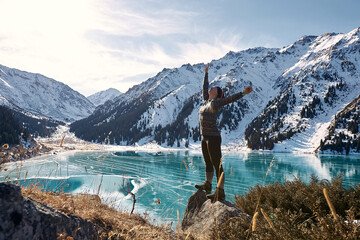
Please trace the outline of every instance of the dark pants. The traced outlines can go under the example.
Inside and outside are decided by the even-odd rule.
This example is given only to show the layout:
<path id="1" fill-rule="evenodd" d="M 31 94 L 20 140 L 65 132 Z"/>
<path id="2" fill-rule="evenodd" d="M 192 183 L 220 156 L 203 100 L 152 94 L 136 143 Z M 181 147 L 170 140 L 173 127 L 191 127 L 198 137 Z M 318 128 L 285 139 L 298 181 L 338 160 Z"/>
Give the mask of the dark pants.
<path id="1" fill-rule="evenodd" d="M 215 168 L 217 180 L 219 180 L 220 176 L 223 171 L 222 163 L 220 166 L 221 159 L 222 157 L 221 150 L 221 136 L 203 136 L 201 144 L 202 148 L 202 151 L 206 166 L 206 172 L 214 172 Z"/>

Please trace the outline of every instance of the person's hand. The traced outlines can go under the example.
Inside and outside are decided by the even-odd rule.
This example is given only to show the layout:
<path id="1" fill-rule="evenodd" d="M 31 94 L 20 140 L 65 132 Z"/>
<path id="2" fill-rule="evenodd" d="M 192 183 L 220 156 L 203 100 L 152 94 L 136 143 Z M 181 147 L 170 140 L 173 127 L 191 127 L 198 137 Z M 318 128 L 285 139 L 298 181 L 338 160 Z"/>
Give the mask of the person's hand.
<path id="1" fill-rule="evenodd" d="M 246 86 L 248 87 L 245 87 L 243 92 L 244 94 L 248 94 L 252 92 L 252 90 L 253 90 L 251 86 Z"/>
<path id="2" fill-rule="evenodd" d="M 209 65 L 210 64 L 206 64 L 204 69 L 206 74 L 207 72 L 208 74 Z"/>

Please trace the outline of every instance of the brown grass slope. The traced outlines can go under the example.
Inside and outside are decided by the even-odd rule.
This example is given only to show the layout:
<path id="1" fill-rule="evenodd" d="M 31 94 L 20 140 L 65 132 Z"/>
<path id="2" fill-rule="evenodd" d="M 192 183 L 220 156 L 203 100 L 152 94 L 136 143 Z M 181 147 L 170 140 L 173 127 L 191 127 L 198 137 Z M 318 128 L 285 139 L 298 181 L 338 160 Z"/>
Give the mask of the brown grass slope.
<path id="1" fill-rule="evenodd" d="M 139 239 L 143 240 L 154 239 L 182 239 L 182 237 L 176 235 L 170 228 L 156 226 L 151 224 L 141 216 L 135 214 L 123 213 L 117 211 L 101 203 L 101 201 L 99 197 L 95 195 L 72 195 L 61 193 L 44 192 L 35 187 L 29 188 L 22 188 L 22 192 L 23 196 L 56 209 L 66 214 L 76 215 L 77 216 L 90 221 L 95 224 L 98 230 L 98 235 L 99 239 Z M 58 233 L 59 239 L 72 239 L 72 236 L 67 236 L 61 233 Z"/>
<path id="2" fill-rule="evenodd" d="M 252 216 L 257 216 L 257 219 L 253 218 L 252 226 L 250 226 L 241 219 L 230 219 L 228 222 L 220 224 L 213 232 L 214 239 L 290 239 L 294 240 L 297 239 L 360 239 L 360 184 L 347 190 L 343 187 L 341 177 L 336 178 L 332 181 L 320 181 L 313 176 L 309 184 L 296 180 L 282 184 L 278 183 L 264 186 L 257 186 L 251 189 L 247 195 L 236 197 L 236 205 L 246 213 Z M 336 217 L 332 214 L 324 194 L 324 188 L 328 193 L 328 197 L 332 204 Z"/>
<path id="3" fill-rule="evenodd" d="M 360 239 L 360 184 L 346 190 L 343 186 L 341 177 L 335 178 L 331 182 L 313 177 L 309 184 L 296 180 L 283 183 L 276 183 L 264 186 L 257 186 L 253 188 L 245 195 L 236 197 L 236 205 L 244 212 L 254 217 L 251 226 L 246 219 L 238 218 L 231 218 L 225 222 L 219 223 L 213 228 L 211 239 L 304 239 Z M 93 222 L 98 228 L 99 239 L 192 239 L 191 237 L 176 233 L 168 228 L 151 225 L 148 221 L 138 215 L 118 212 L 100 202 L 99 196 L 87 195 L 73 195 L 44 192 L 36 188 L 21 189 L 24 196 L 59 210 L 67 214 L 72 214 Z M 60 233 L 58 239 L 71 239 L 70 236 L 65 236 Z"/>

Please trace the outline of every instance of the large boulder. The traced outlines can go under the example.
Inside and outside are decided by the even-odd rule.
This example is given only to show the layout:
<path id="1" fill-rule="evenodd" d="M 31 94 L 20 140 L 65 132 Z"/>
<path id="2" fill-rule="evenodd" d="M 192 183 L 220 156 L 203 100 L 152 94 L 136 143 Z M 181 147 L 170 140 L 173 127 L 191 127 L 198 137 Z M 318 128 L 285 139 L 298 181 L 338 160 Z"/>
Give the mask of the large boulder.
<path id="1" fill-rule="evenodd" d="M 21 195 L 20 187 L 10 184 L 4 183 L 0 183 L 0 240 L 23 239 L 56 239 L 62 236 L 70 236 L 76 239 L 97 239 L 97 231 L 94 225 L 90 222 L 74 216 L 64 214 L 51 208 L 26 198 Z"/>
<path id="2" fill-rule="evenodd" d="M 226 222 L 229 218 L 237 217 L 244 218 L 250 222 L 250 217 L 237 208 L 231 203 L 227 201 L 218 201 L 214 203 L 207 199 L 204 191 L 199 190 L 190 197 L 188 203 L 181 225 L 182 232 L 183 230 L 186 235 L 190 235 L 197 239 L 211 239 L 212 229 L 218 224 Z"/>

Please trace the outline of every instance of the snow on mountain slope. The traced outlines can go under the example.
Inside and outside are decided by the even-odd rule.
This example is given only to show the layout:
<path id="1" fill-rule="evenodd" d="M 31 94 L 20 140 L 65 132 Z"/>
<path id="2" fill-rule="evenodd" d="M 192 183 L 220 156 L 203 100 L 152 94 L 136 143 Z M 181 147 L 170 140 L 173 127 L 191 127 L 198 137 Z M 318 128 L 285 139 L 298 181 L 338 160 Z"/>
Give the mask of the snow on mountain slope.
<path id="1" fill-rule="evenodd" d="M 274 151 L 283 151 L 314 152 L 328 133 L 328 128 L 335 115 L 360 94 L 360 69 L 355 66 L 360 66 L 359 56 L 360 51 L 359 28 L 347 34 L 326 34 L 317 38 L 310 47 L 308 52 L 292 67 L 286 70 L 282 77 L 287 85 L 283 85 L 283 97 L 290 93 L 295 99 L 289 98 L 285 101 L 279 99 L 271 104 L 270 108 L 277 106 L 286 104 L 285 110 L 280 112 L 275 113 L 275 117 L 269 114 L 270 110 L 266 109 L 250 127 L 257 130 L 248 130 L 247 139 L 259 148 L 265 147 L 271 150 L 275 143 Z M 260 120 L 267 123 L 264 124 L 258 124 Z"/>
<path id="2" fill-rule="evenodd" d="M 101 105 L 110 100 L 112 100 L 121 95 L 122 93 L 118 90 L 113 88 L 109 88 L 109 89 L 102 91 L 98 92 L 87 97 L 87 99 L 91 102 L 96 106 L 97 106 Z"/>
<path id="3" fill-rule="evenodd" d="M 218 118 L 224 143 L 239 146 L 246 145 L 254 149 L 273 149 L 281 151 L 312 151 L 318 147 L 320 140 L 326 135 L 327 127 L 334 115 L 359 94 L 359 28 L 345 34 L 325 34 L 321 36 L 305 36 L 294 43 L 281 49 L 267 48 L 255 48 L 237 52 L 229 52 L 223 58 L 210 62 L 209 77 L 210 85 L 221 86 L 227 95 L 242 91 L 245 86 L 252 84 L 254 91 L 242 99 L 224 108 Z M 117 144 L 126 144 L 145 143 L 154 140 L 162 145 L 173 146 L 187 146 L 200 141 L 198 125 L 198 111 L 202 101 L 202 85 L 204 64 L 185 64 L 179 68 L 163 70 L 155 76 L 132 88 L 121 97 L 106 103 L 87 118 L 72 124 L 71 129 L 77 136 L 87 140 Z"/>
<path id="4" fill-rule="evenodd" d="M 328 135 L 321 139 L 320 143 L 319 150 L 325 152 L 331 152 L 344 153 L 346 154 L 360 152 L 360 95 L 341 110 L 335 116 L 332 120 L 328 128 Z"/>
<path id="5" fill-rule="evenodd" d="M 165 69 L 154 77 L 133 88 L 112 103 L 106 104 L 89 117 L 87 123 L 83 124 L 87 120 L 79 122 L 79 136 L 89 140 L 102 141 L 108 138 L 115 142 L 126 144 L 138 141 L 144 136 L 147 140 L 150 134 L 159 141 L 164 141 L 164 135 L 171 135 L 178 134 L 176 128 L 186 129 L 187 138 L 192 138 L 197 142 L 198 120 L 197 113 L 200 106 L 204 64 L 190 65 L 186 64 L 176 69 Z M 218 85 L 223 87 L 227 95 L 242 91 L 246 85 L 253 84 L 254 92 L 239 102 L 225 108 L 220 126 L 224 127 L 224 142 L 243 140 L 243 128 L 258 114 L 271 98 L 277 95 L 279 88 L 273 88 L 279 75 L 288 67 L 297 62 L 298 58 L 304 54 L 314 37 L 304 37 L 281 52 L 276 49 L 258 48 L 250 49 L 236 53 L 231 51 L 221 59 L 212 61 L 209 72 L 210 80 L 210 85 Z M 116 125 L 120 128 L 125 125 L 122 134 L 120 130 L 113 131 L 110 126 L 108 131 L 100 132 L 100 136 L 87 137 L 87 127 L 106 128 L 110 125 Z M 121 124 L 122 117 L 127 115 L 132 116 L 126 118 L 127 124 Z M 237 112 L 235 120 L 228 119 L 232 112 Z M 174 145 L 174 139 L 170 139 L 162 144 Z M 183 113 L 184 108 L 188 108 L 192 112 Z M 173 133 L 165 132 L 167 128 L 172 128 Z M 76 122 L 71 129 L 76 128 Z M 121 135 L 121 140 L 115 139 Z"/>
<path id="6" fill-rule="evenodd" d="M 62 121 L 69 122 L 83 118 L 91 114 L 95 108 L 93 104 L 81 94 L 73 90 L 69 86 L 39 74 L 30 73 L 7 67 L 0 65 L 0 104 L 19 110 L 20 109 L 38 115 L 50 117 Z"/>

